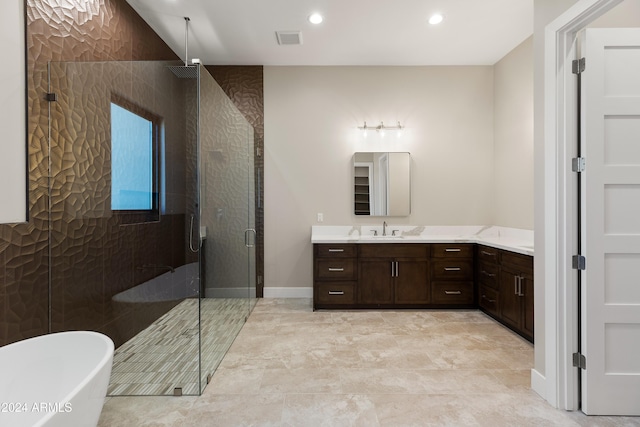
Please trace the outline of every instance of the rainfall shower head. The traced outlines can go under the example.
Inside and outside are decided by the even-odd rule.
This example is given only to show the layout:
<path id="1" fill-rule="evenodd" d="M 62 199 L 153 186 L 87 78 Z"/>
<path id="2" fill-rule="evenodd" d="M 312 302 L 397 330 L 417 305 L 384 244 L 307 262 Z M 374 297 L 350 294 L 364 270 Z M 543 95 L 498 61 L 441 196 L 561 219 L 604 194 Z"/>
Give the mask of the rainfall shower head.
<path id="1" fill-rule="evenodd" d="M 188 65 L 188 43 L 189 27 L 190 17 L 184 17 L 185 23 L 185 58 L 184 65 L 178 66 L 170 66 L 168 67 L 171 72 L 179 78 L 187 78 L 192 79 L 198 77 L 198 65 Z"/>
<path id="2" fill-rule="evenodd" d="M 194 79 L 198 77 L 198 65 L 192 65 L 191 66 L 185 65 L 181 65 L 179 66 L 168 66 L 168 68 L 175 76 L 179 78 Z"/>

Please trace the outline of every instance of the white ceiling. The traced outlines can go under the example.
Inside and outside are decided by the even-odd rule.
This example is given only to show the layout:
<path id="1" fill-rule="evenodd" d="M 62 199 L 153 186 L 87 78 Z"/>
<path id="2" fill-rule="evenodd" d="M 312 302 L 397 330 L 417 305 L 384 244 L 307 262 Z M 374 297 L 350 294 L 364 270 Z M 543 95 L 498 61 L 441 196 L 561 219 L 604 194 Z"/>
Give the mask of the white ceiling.
<path id="1" fill-rule="evenodd" d="M 533 33 L 533 0 L 177 0 L 127 0 L 132 6 L 184 61 L 185 16 L 190 17 L 189 58 L 199 58 L 206 65 L 492 65 Z M 277 44 L 275 31 L 302 31 L 302 45 L 282 46 Z M 426 22 L 433 12 L 442 12 L 445 16 L 444 22 L 434 27 Z M 318 25 L 309 24 L 307 17 L 314 12 L 320 12 L 324 17 L 324 22 Z"/>

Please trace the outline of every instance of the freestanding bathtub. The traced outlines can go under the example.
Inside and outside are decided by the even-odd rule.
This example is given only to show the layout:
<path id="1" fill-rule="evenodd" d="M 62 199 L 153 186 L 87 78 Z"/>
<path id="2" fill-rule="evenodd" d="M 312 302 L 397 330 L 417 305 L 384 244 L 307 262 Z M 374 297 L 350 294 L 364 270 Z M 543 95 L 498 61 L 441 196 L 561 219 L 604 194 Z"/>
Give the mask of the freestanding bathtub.
<path id="1" fill-rule="evenodd" d="M 63 427 L 74 426 L 96 426 L 104 403 L 109 382 L 113 358 L 114 344 L 110 338 L 100 333 L 87 331 L 70 331 L 50 334 L 28 339 L 0 347 L 0 426 L 22 427 L 31 426 Z"/>

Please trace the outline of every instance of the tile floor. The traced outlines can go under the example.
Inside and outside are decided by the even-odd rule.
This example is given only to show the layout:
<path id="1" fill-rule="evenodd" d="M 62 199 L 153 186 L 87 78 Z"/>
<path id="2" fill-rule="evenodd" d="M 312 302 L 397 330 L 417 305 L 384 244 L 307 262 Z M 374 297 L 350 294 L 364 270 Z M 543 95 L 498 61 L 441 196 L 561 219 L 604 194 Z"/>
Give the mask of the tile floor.
<path id="1" fill-rule="evenodd" d="M 99 427 L 118 426 L 199 426 L 464 426 L 640 426 L 640 418 L 608 417 L 589 417 L 552 408 L 529 388 L 530 372 L 533 362 L 533 346 L 478 311 L 330 311 L 312 312 L 309 299 L 261 299 L 202 395 L 198 397 L 112 397 L 107 399 L 99 423 Z"/>
<path id="2" fill-rule="evenodd" d="M 199 395 L 200 384 L 205 384 L 207 375 L 216 369 L 242 327 L 249 312 L 249 303 L 247 299 L 231 298 L 190 298 L 184 300 L 144 330 L 122 345 L 115 351 L 111 377 L 107 395 L 112 396 L 135 395 L 164 395 L 173 396 L 175 388 L 181 388 L 184 395 Z M 202 357 L 199 361 L 198 344 L 202 347 Z M 201 317 L 201 334 L 198 333 L 198 322 Z"/>

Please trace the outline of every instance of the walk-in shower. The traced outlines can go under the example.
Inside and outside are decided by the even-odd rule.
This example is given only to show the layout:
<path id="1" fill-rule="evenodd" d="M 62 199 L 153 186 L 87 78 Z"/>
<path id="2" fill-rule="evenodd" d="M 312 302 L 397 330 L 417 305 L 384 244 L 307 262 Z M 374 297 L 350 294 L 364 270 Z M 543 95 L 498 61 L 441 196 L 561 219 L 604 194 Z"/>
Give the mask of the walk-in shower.
<path id="1" fill-rule="evenodd" d="M 109 395 L 192 395 L 201 393 L 255 304 L 254 200 L 253 129 L 204 67 L 156 61 L 136 62 L 70 62 L 49 64 L 49 103 L 50 154 L 49 209 L 50 271 L 50 332 L 80 329 L 100 331 L 110 336 L 116 345 Z M 188 69 L 188 75 L 176 76 L 175 68 Z"/>

